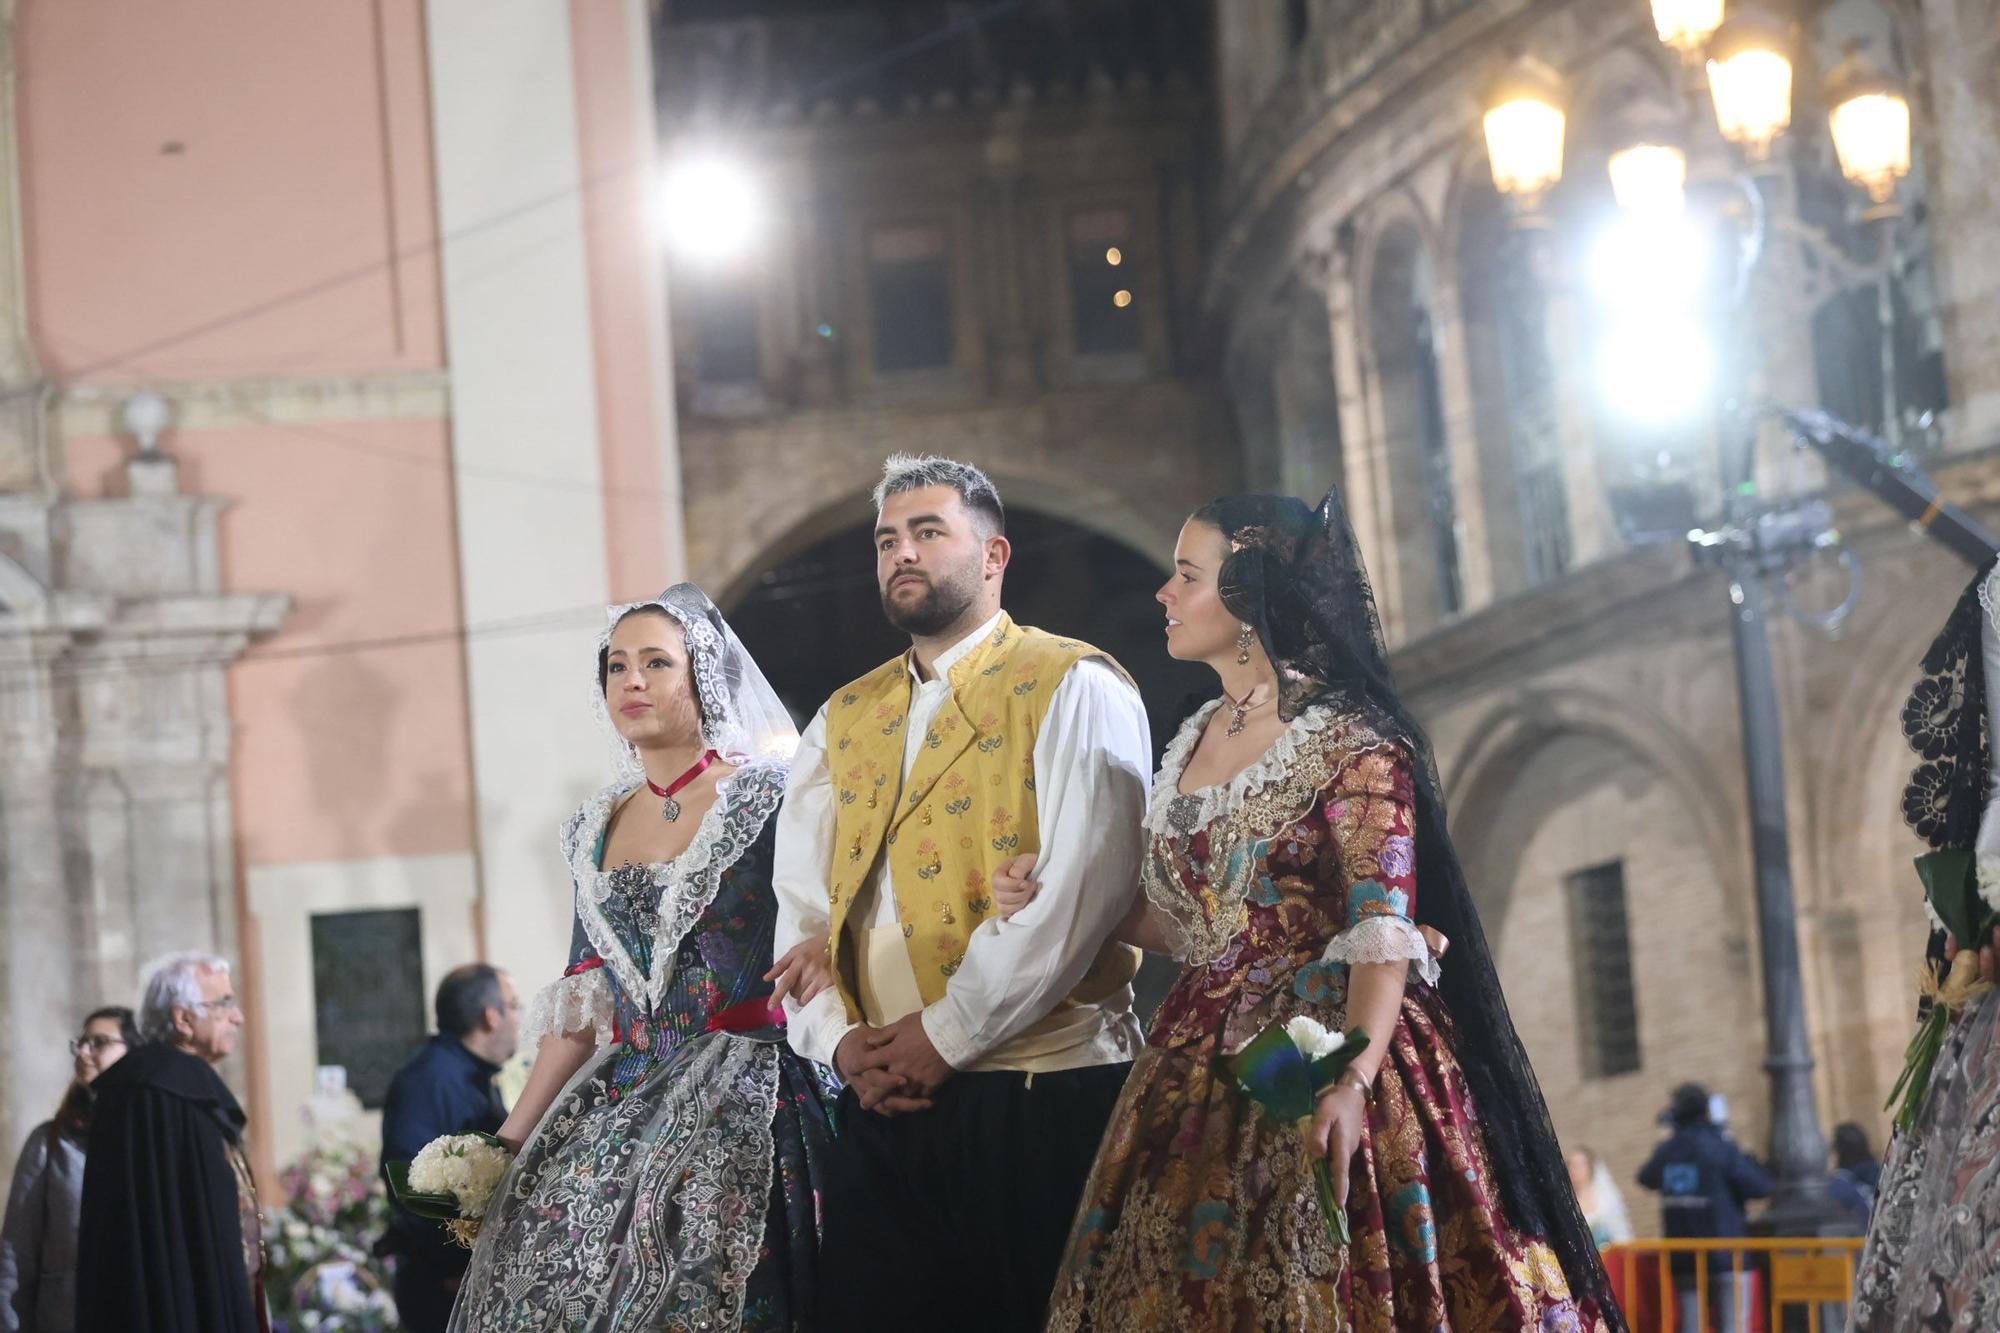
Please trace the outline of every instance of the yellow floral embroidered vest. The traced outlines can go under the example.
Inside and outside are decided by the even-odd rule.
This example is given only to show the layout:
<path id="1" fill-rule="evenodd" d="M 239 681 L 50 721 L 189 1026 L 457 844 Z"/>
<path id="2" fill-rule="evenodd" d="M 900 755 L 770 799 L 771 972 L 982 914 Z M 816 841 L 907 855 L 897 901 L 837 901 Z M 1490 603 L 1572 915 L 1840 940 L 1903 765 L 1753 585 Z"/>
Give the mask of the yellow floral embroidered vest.
<path id="1" fill-rule="evenodd" d="M 993 913 L 991 876 L 1007 859 L 1040 846 L 1032 757 L 1042 722 L 1061 679 L 1074 664 L 1092 656 L 1122 667 L 1088 644 L 1017 625 L 1003 613 L 995 630 L 949 670 L 952 691 L 931 725 L 905 784 L 901 781 L 911 689 L 905 658 L 899 656 L 835 693 L 827 708 L 828 755 L 835 788 L 835 849 L 830 881 L 831 944 L 836 979 L 851 1022 L 861 1019 L 853 951 L 845 929 L 847 914 L 881 856 L 887 855 L 902 931 L 923 1002 L 936 1003 L 961 962 L 973 930 Z M 1138 968 L 1139 951 L 1109 940 L 1069 1000 L 1094 1004 L 1130 983 Z"/>

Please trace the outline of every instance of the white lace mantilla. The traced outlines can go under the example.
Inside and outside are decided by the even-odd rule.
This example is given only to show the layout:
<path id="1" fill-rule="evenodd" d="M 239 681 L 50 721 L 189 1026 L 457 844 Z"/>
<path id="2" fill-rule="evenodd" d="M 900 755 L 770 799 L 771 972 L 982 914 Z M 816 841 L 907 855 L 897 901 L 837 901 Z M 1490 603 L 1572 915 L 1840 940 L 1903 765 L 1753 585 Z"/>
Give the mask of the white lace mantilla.
<path id="1" fill-rule="evenodd" d="M 573 874 L 578 914 L 589 939 L 626 994 L 658 1008 L 672 977 L 675 959 L 682 940 L 714 900 L 723 874 L 758 836 L 784 796 L 786 763 L 774 758 L 743 758 L 734 772 L 717 785 L 717 796 L 687 848 L 673 859 L 649 867 L 655 882 L 662 886 L 651 976 L 641 969 L 619 939 L 602 907 L 610 890 L 610 876 L 596 865 L 596 847 L 613 811 L 638 783 L 616 783 L 591 798 L 563 825 L 561 848 Z"/>
<path id="2" fill-rule="evenodd" d="M 1186 721 L 1167 748 L 1154 782 L 1145 819 L 1146 828 L 1157 836 L 1189 836 L 1213 823 L 1221 815 L 1236 812 L 1296 770 L 1302 747 L 1348 716 L 1327 705 L 1310 706 L 1295 717 L 1259 760 L 1244 769 L 1228 782 L 1184 794 L 1179 790 L 1182 777 L 1210 716 L 1221 706 L 1221 700 L 1211 700 Z M 1385 743 L 1371 733 L 1355 749 L 1377 748 Z"/>
<path id="3" fill-rule="evenodd" d="M 1439 962 L 1414 924 L 1402 917 L 1379 915 L 1365 918 L 1337 934 L 1322 953 L 1322 961 L 1352 965 L 1408 961 L 1423 981 L 1435 988 L 1440 978 Z"/>
<path id="4" fill-rule="evenodd" d="M 564 977 L 542 988 L 533 998 L 521 1023 L 519 1042 L 522 1049 L 533 1052 L 546 1036 L 567 1036 L 586 1031 L 594 1032 L 597 1047 L 604 1047 L 612 1042 L 615 1023 L 614 1001 L 609 983 L 600 967 Z"/>

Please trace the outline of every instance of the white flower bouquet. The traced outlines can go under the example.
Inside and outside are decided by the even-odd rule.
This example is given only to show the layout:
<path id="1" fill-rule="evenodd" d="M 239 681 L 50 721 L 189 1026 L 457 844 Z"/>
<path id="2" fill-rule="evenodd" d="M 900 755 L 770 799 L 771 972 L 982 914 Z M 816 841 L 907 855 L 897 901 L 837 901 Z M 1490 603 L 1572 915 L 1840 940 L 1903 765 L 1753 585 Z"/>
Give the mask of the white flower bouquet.
<path id="1" fill-rule="evenodd" d="M 427 1144 L 411 1162 L 389 1162 L 386 1168 L 397 1203 L 413 1214 L 441 1222 L 453 1240 L 470 1250 L 492 1199 L 513 1158 L 503 1143 L 489 1134 L 474 1132 L 441 1136 Z"/>
<path id="2" fill-rule="evenodd" d="M 1282 1025 L 1270 1025 L 1231 1055 L 1226 1067 L 1237 1083 L 1262 1109 L 1280 1123 L 1296 1124 L 1302 1134 L 1310 1136 L 1319 1095 L 1332 1085 L 1369 1044 L 1368 1034 L 1360 1026 L 1347 1033 L 1330 1030 L 1309 1016 L 1299 1015 Z M 1343 1203 L 1334 1197 L 1328 1163 L 1323 1157 L 1313 1157 L 1312 1164 L 1317 1191 L 1332 1241 L 1342 1247 L 1352 1243 Z"/>

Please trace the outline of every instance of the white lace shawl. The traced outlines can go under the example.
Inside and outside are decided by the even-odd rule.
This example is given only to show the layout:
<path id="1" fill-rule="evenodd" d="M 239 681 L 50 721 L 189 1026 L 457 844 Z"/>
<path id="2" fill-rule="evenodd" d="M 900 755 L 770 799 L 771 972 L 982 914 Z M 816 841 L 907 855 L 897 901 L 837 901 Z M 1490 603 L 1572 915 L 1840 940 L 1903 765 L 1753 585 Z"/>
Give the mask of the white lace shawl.
<path id="1" fill-rule="evenodd" d="M 1331 776 L 1323 736 L 1338 725 L 1352 729 L 1342 755 L 1382 748 L 1391 743 L 1328 704 L 1303 709 L 1260 758 L 1229 781 L 1182 794 L 1179 784 L 1207 721 L 1221 702 L 1212 700 L 1187 720 L 1168 747 L 1155 780 L 1145 822 L 1152 839 L 1142 867 L 1142 884 L 1178 960 L 1200 966 L 1222 955 L 1247 921 L 1246 895 L 1261 871 L 1263 844 L 1304 816 Z M 1436 985 L 1439 965 L 1414 923 L 1404 917 L 1374 916 L 1341 930 L 1327 945 L 1322 960 L 1349 964 L 1409 961 L 1428 984 Z M 1213 910 L 1207 913 L 1180 888 L 1165 863 L 1168 844 L 1209 831 Z"/>
<path id="2" fill-rule="evenodd" d="M 564 825 L 559 842 L 574 879 L 577 915 L 604 966 L 557 980 L 536 996 L 523 1023 L 523 1045 L 544 1035 L 595 1030 L 599 1046 L 610 1042 L 614 1004 L 606 970 L 629 997 L 656 1008 L 663 1000 L 682 940 L 713 902 L 723 874 L 756 838 L 779 805 L 784 789 L 787 764 L 780 758 L 737 758 L 737 769 L 717 785 L 717 796 L 686 849 L 673 859 L 648 867 L 662 890 L 651 974 L 644 972 L 619 940 L 602 907 L 610 889 L 610 875 L 596 864 L 596 846 L 615 808 L 639 783 L 620 781 L 589 798 Z"/>

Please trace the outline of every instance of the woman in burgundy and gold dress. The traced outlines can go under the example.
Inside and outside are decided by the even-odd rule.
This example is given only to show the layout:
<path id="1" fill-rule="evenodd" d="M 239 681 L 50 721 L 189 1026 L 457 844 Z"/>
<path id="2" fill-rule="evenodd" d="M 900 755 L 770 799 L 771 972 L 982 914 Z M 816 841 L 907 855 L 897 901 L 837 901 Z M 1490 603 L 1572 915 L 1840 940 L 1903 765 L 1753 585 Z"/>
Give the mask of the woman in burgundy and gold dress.
<path id="1" fill-rule="evenodd" d="M 1171 654 L 1215 667 L 1223 695 L 1194 714 L 1168 749 L 1152 793 L 1142 895 L 1120 933 L 1183 964 L 1128 1081 L 1085 1191 L 1049 1316 L 1051 1330 L 1259 1329 L 1606 1330 L 1622 1327 L 1525 1053 L 1514 1032 L 1445 824 L 1427 745 L 1392 686 L 1367 579 L 1336 495 L 1315 512 L 1292 497 L 1234 496 L 1201 509 L 1184 526 L 1162 602 Z M 1309 1132 L 1270 1120 L 1229 1077 L 1220 1060 L 1265 1028 L 1301 1014 L 1337 1031 L 1365 1027 L 1372 1041 L 1319 1102 Z M 1312 1181 L 1312 1155 L 1325 1156 L 1351 1224 L 1352 1244 L 1335 1244 Z M 1033 888 L 1005 874 L 995 885 L 1011 903 Z"/>

